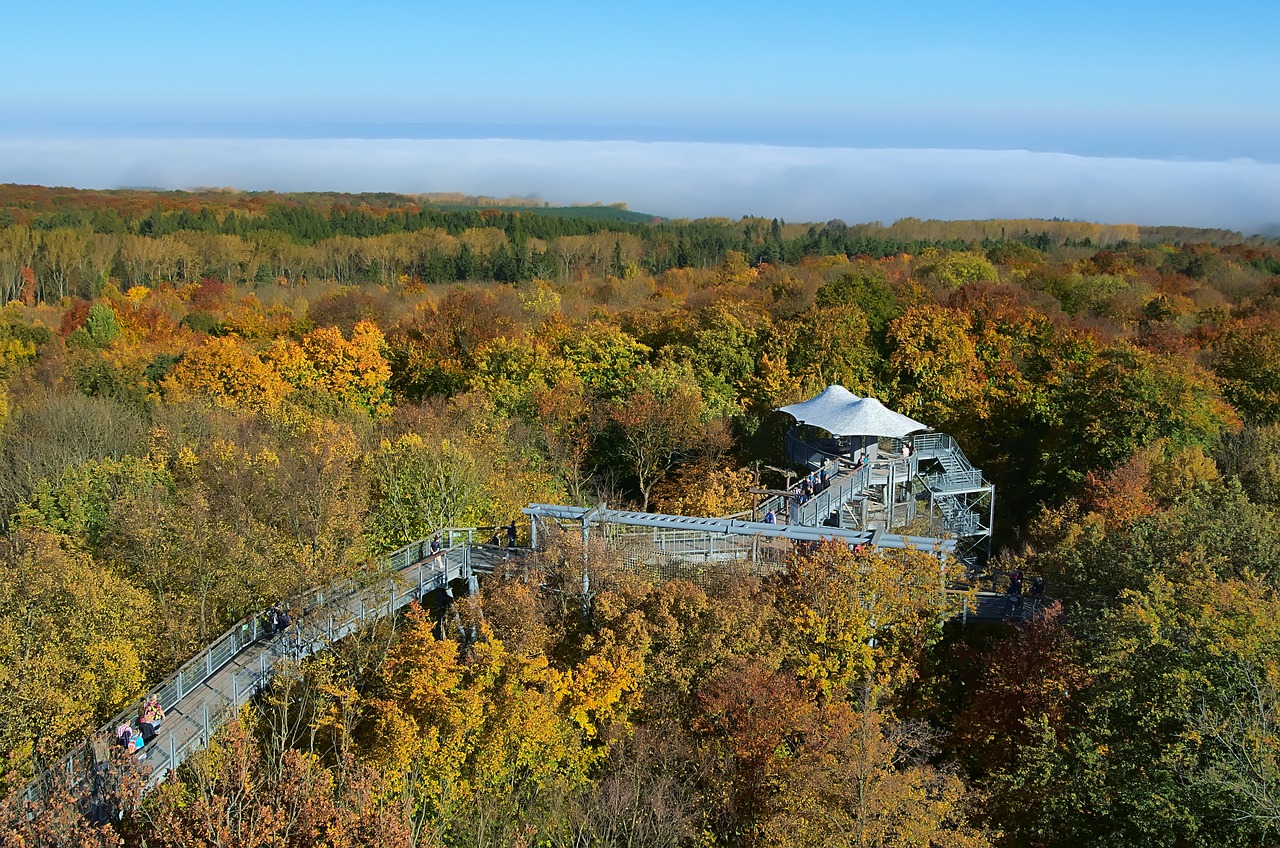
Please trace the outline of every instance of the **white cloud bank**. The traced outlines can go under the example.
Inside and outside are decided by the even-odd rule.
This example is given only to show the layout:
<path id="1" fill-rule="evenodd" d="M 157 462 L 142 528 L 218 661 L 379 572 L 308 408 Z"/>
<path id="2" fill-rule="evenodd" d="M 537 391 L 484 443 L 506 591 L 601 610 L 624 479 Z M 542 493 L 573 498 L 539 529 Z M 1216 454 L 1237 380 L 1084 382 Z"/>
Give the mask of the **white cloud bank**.
<path id="1" fill-rule="evenodd" d="M 1022 151 L 818 148 L 716 143 L 592 141 L 328 139 L 0 139 L 0 181 L 90 188 L 232 186 L 244 189 L 419 192 L 448 191 L 501 196 L 532 194 L 554 203 L 625 201 L 631 208 L 671 217 L 762 215 L 796 221 L 890 221 L 910 215 L 923 218 L 1058 217 L 1098 221 L 1238 228 L 1250 232 L 1280 219 L 1280 165 L 1243 160 L 1213 162 L 1104 158 Z"/>

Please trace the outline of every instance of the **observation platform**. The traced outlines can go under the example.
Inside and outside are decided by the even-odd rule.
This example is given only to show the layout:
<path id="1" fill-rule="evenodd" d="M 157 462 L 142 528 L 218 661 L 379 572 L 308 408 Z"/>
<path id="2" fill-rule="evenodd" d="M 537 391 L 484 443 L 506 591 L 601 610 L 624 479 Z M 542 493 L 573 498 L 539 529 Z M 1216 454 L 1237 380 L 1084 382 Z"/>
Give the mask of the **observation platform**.
<path id="1" fill-rule="evenodd" d="M 989 556 L 994 518 L 994 488 L 969 461 L 954 438 L 888 408 L 874 397 L 860 397 L 835 384 L 811 399 L 779 408 L 797 422 L 787 430 L 786 461 L 804 475 L 826 473 L 831 486 L 807 496 L 798 489 L 771 498 L 757 508 L 771 510 L 790 524 L 835 526 L 845 528 L 894 530 L 916 526 L 921 521 L 933 528 L 931 534 L 957 539 L 957 556 L 972 570 Z"/>

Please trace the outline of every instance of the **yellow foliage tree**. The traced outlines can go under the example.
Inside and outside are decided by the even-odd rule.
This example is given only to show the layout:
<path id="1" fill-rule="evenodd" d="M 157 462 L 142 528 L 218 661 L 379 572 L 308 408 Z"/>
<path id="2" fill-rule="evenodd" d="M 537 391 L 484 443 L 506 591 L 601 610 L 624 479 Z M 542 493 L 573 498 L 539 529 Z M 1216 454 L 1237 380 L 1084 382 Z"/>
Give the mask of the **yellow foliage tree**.
<path id="1" fill-rule="evenodd" d="M 392 374 L 384 353 L 386 345 L 384 336 L 376 326 L 367 321 L 360 321 L 354 327 L 348 341 L 337 327 L 318 328 L 306 334 L 299 343 L 280 339 L 267 350 L 266 359 L 293 388 L 320 395 L 341 408 L 362 410 L 372 415 L 384 415 L 390 411 L 388 383 Z"/>
<path id="2" fill-rule="evenodd" d="M 954 419 L 986 417 L 985 397 L 982 390 L 985 384 L 976 349 L 968 333 L 969 323 L 965 314 L 934 305 L 920 304 L 910 308 L 900 317 L 890 323 L 887 340 L 891 349 L 888 366 L 895 393 L 894 407 L 903 413 L 932 421 L 948 422 Z"/>
<path id="3" fill-rule="evenodd" d="M 233 337 L 209 338 L 206 343 L 186 353 L 161 382 L 165 397 L 172 401 L 181 401 L 202 396 L 220 406 L 249 409 L 260 412 L 276 408 L 293 388 L 241 341 Z"/>
<path id="4" fill-rule="evenodd" d="M 834 542 L 824 543 L 814 554 L 796 556 L 778 583 L 776 605 L 788 651 L 788 664 L 800 677 L 826 693 L 839 697 L 901 685 L 914 677 L 920 653 L 941 635 L 942 622 L 954 612 L 944 595 L 943 564 L 931 554 L 920 551 L 887 552 L 849 549 L 847 545 Z"/>
<path id="5" fill-rule="evenodd" d="M 825 708 L 822 725 L 806 742 L 779 782 L 779 791 L 773 796 L 772 813 L 763 826 L 761 844 L 773 848 L 821 845 L 841 845 L 857 848 L 984 848 L 990 844 L 989 834 L 968 824 L 971 801 L 960 778 L 929 765 L 923 758 L 929 751 L 929 736 L 925 728 L 893 723 L 876 711 L 854 711 L 847 704 L 835 703 Z"/>
<path id="6" fill-rule="evenodd" d="M 5 538 L 0 550 L 0 682 L 0 751 L 15 757 L 10 762 L 21 776 L 31 777 L 32 760 L 58 754 L 140 693 L 147 672 L 148 634 L 154 611 L 150 598 L 109 571 L 99 567 L 85 554 L 68 550 L 70 540 L 42 530 L 19 529 Z"/>

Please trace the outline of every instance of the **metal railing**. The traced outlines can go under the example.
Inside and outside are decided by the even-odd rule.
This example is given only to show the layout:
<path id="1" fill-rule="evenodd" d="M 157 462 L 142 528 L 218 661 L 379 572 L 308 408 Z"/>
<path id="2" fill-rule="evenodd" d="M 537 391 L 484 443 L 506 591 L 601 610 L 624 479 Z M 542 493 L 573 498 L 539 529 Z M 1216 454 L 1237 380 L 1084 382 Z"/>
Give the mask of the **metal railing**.
<path id="1" fill-rule="evenodd" d="M 923 477 L 928 488 L 937 492 L 967 489 L 978 489 L 986 487 L 986 483 L 981 472 L 977 470 L 925 474 Z"/>
<path id="2" fill-rule="evenodd" d="M 898 448 L 909 441 L 914 450 L 914 454 L 922 459 L 927 458 L 937 459 L 946 466 L 949 459 L 958 466 L 957 471 L 972 472 L 977 470 L 968 459 L 953 436 L 943 433 L 924 433 L 913 436 L 910 440 L 892 440 Z M 948 471 L 954 470 L 948 467 Z"/>
<path id="3" fill-rule="evenodd" d="M 286 656 L 300 660 L 355 631 L 368 620 L 371 612 L 377 619 L 422 596 L 428 583 L 456 568 L 462 576 L 469 576 L 470 548 L 477 528 L 442 528 L 442 549 L 438 558 L 431 553 L 429 536 L 384 556 L 379 577 L 388 575 L 388 602 L 370 607 L 361 595 L 380 592 L 381 580 L 349 578 L 309 590 L 289 603 L 301 613 L 291 632 L 273 640 L 268 653 L 261 654 L 259 671 L 252 684 L 240 690 L 233 675 L 233 691 L 221 710 L 204 713 L 198 725 L 190 715 L 180 719 L 195 724 L 199 734 L 179 745 L 172 744 L 172 730 L 167 734 L 171 744 L 154 754 L 147 749 L 147 763 L 159 777 L 182 762 L 189 751 L 206 743 L 210 733 L 270 678 L 275 661 Z M 187 695 L 210 680 L 234 658 L 264 638 L 263 611 L 257 611 L 237 622 L 149 692 L 169 714 Z M 39 800 L 49 780 L 59 773 L 73 784 L 93 763 L 91 744 L 86 739 L 30 783 L 25 794 L 28 801 Z M 137 731 L 135 719 L 148 696 L 135 700 L 91 736 L 114 741 L 116 728 L 128 722 Z M 327 617 L 316 616 L 326 610 Z"/>
<path id="4" fill-rule="evenodd" d="M 838 487 L 843 491 L 850 487 L 837 480 L 844 471 L 854 469 L 859 488 L 849 494 L 857 493 L 866 488 L 870 479 L 871 466 L 868 462 L 854 463 L 849 457 L 830 450 L 837 444 L 835 439 L 825 440 L 824 444 L 817 444 L 800 439 L 789 429 L 786 435 L 787 456 L 817 475 L 825 468 L 831 483 L 824 491 L 813 495 L 800 509 L 801 524 L 808 514 L 818 515 L 820 507 L 827 506 L 829 515 L 839 510 L 844 501 L 832 501 L 839 493 L 832 493 Z M 757 505 L 758 516 L 762 516 L 772 509 L 782 522 L 790 518 L 787 498 L 779 495 L 771 495 Z M 817 500 L 826 494 L 824 501 Z"/>
<path id="5" fill-rule="evenodd" d="M 839 477 L 826 489 L 814 495 L 800 507 L 801 523 L 805 523 L 806 517 L 815 523 L 820 523 L 827 517 L 840 511 L 844 504 L 865 490 L 869 484 L 871 469 L 870 464 L 865 463 L 854 468 L 853 472 L 844 477 Z"/>
<path id="6" fill-rule="evenodd" d="M 752 537 L 728 535 L 702 531 L 680 532 L 663 531 L 657 534 L 626 534 L 618 537 L 620 541 L 634 542 L 637 549 L 646 550 L 656 555 L 695 558 L 705 561 L 738 557 L 752 552 L 755 541 Z"/>

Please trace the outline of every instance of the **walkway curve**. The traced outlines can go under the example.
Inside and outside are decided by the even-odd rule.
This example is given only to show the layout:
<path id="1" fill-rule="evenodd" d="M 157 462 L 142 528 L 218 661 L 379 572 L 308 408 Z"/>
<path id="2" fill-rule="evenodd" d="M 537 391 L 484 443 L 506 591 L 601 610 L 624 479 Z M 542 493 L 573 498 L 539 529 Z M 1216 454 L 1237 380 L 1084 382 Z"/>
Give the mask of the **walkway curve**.
<path id="1" fill-rule="evenodd" d="M 285 632 L 269 636 L 261 629 L 262 612 L 242 619 L 150 692 L 158 698 L 166 716 L 157 736 L 136 754 L 140 763 L 151 768 L 148 785 L 158 785 L 194 751 L 204 747 L 215 732 L 270 682 L 279 668 L 317 653 L 345 636 L 459 579 L 472 583 L 476 574 L 490 572 L 502 554 L 491 546 L 470 544 L 476 535 L 473 528 L 441 530 L 450 546 L 431 554 L 429 539 L 423 539 L 390 553 L 383 561 L 383 570 L 375 575 L 342 581 L 310 591 L 288 604 L 301 612 L 296 622 Z M 27 786 L 26 801 L 43 799 L 52 782 L 77 786 L 94 764 L 93 743 L 87 739 Z M 137 717 L 144 698 L 136 701 L 96 731 L 92 739 L 114 740 L 116 727 L 128 721 L 138 733 Z"/>

